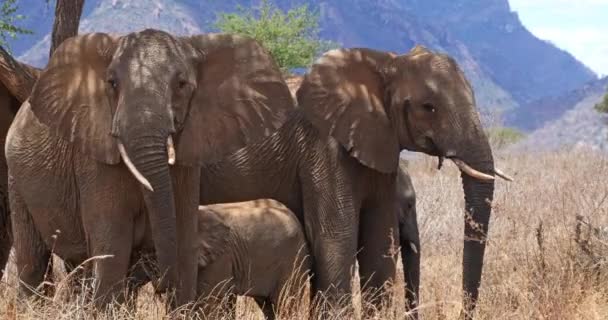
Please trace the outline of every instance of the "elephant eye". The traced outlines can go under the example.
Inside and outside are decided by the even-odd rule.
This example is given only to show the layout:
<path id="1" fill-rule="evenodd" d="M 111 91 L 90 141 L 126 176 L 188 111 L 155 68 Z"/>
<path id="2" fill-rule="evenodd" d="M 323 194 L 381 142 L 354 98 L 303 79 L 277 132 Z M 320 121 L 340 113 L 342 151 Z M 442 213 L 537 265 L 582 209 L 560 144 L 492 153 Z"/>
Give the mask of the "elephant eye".
<path id="1" fill-rule="evenodd" d="M 187 86 L 188 82 L 185 80 L 179 80 L 178 83 L 178 89 L 183 89 Z"/>
<path id="2" fill-rule="evenodd" d="M 107 81 L 108 85 L 113 89 L 117 89 L 118 85 L 118 82 L 113 78 L 109 78 Z"/>
<path id="3" fill-rule="evenodd" d="M 429 103 L 424 103 L 422 106 L 427 112 L 434 113 L 436 112 L 436 108 L 431 104 Z"/>

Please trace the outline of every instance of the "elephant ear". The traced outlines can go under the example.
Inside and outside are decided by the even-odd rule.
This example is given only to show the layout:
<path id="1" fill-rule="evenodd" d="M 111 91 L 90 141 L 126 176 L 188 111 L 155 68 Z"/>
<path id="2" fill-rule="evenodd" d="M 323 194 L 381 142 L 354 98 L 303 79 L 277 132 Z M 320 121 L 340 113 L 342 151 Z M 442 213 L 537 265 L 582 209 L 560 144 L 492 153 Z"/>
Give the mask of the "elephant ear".
<path id="1" fill-rule="evenodd" d="M 394 54 L 366 49 L 340 49 L 327 52 L 313 65 L 310 72 L 306 76 L 297 94 L 298 106 L 321 134 L 332 136 L 346 149 L 348 153 L 366 166 L 384 173 L 394 173 L 398 166 L 399 148 L 398 139 L 383 102 L 384 97 L 383 70 L 394 58 Z"/>
<path id="2" fill-rule="evenodd" d="M 42 72 L 31 93 L 30 102 L 32 110 L 41 123 L 45 124 L 52 133 L 72 143 L 81 151 L 99 161 L 109 164 L 117 164 L 120 160 L 115 140 L 111 135 L 112 111 L 110 105 L 106 77 L 106 70 L 116 49 L 117 39 L 102 33 L 93 33 L 68 39 L 59 46 L 51 58 L 46 69 Z"/>
<path id="3" fill-rule="evenodd" d="M 226 252 L 228 248 L 231 231 L 230 227 L 225 222 L 221 215 L 216 212 L 211 206 L 199 206 L 198 227 L 198 259 L 199 267 L 205 267 L 209 265 Z"/>
<path id="4" fill-rule="evenodd" d="M 202 55 L 202 60 L 198 67 L 198 86 L 192 99 L 188 118 L 181 133 L 177 148 L 177 161 L 189 165 L 198 165 L 215 161 L 228 154 L 271 134 L 283 124 L 289 111 L 294 109 L 294 102 L 280 70 L 268 52 L 252 39 L 235 35 L 223 34 L 205 34 L 186 38 Z"/>

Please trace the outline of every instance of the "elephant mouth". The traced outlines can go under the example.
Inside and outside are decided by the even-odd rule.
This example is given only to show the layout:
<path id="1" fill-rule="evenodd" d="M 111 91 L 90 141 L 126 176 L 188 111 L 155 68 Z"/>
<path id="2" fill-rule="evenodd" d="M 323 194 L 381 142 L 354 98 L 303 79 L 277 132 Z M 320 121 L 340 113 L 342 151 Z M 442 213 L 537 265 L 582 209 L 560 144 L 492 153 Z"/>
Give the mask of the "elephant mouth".
<path id="1" fill-rule="evenodd" d="M 118 139 L 118 146 L 119 152 L 123 161 L 135 179 L 147 189 L 151 192 L 154 192 L 154 189 L 151 184 L 148 180 L 139 170 L 135 165 L 129 156 L 127 151 L 123 143 Z M 167 139 L 167 147 L 168 165 L 174 165 L 176 161 L 176 154 L 173 139 L 170 134 Z"/>
<path id="2" fill-rule="evenodd" d="M 450 160 L 458 167 L 460 171 L 476 179 L 484 181 L 492 181 L 496 178 L 492 175 L 481 172 L 473 168 L 464 161 L 458 158 L 454 152 L 443 152 L 437 145 L 430 137 L 426 137 L 426 142 L 427 146 L 428 154 L 438 157 L 438 170 L 441 170 L 443 163 L 446 158 Z M 506 174 L 501 170 L 497 168 L 493 168 L 493 174 L 500 178 L 511 182 L 515 180 L 512 177 Z"/>
<path id="3" fill-rule="evenodd" d="M 438 156 L 439 162 L 438 168 L 440 171 L 444 158 L 446 158 L 450 160 L 458 167 L 460 171 L 476 179 L 484 181 L 491 181 L 496 180 L 494 176 L 481 172 L 475 169 L 470 166 L 465 162 L 457 157 L 451 156 Z M 511 182 L 515 180 L 512 177 L 506 174 L 501 170 L 495 167 L 493 170 L 494 175 L 502 179 Z"/>

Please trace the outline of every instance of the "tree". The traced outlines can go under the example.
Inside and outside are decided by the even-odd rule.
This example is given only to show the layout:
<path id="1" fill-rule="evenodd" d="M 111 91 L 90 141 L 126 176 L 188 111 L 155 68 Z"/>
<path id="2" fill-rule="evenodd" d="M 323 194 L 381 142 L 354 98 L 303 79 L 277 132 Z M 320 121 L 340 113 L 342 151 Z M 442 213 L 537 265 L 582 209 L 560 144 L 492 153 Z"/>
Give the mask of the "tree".
<path id="1" fill-rule="evenodd" d="M 15 38 L 19 34 L 32 34 L 32 31 L 24 28 L 18 27 L 15 23 L 19 20 L 23 19 L 23 15 L 16 14 L 18 7 L 15 0 L 3 0 L 3 2 L 0 6 L 0 46 L 8 48 L 8 38 Z"/>
<path id="2" fill-rule="evenodd" d="M 237 13 L 221 13 L 214 25 L 222 32 L 239 34 L 251 37 L 259 42 L 267 49 L 284 72 L 294 69 L 307 67 L 312 64 L 316 56 L 335 45 L 328 41 L 324 41 L 319 38 L 319 30 L 318 15 L 310 11 L 307 4 L 285 12 L 281 10 L 267 0 L 262 0 L 259 9 L 245 9 L 240 6 Z"/>
<path id="3" fill-rule="evenodd" d="M 66 1 L 58 0 L 56 5 L 55 18 L 53 26 L 51 46 L 49 53 L 50 57 L 57 47 L 67 38 L 77 35 L 78 31 L 79 23 L 81 16 L 84 3 L 84 0 L 76 0 Z"/>
<path id="4" fill-rule="evenodd" d="M 39 69 L 17 61 L 4 49 L 4 45 L 0 42 L 0 81 L 21 103 L 29 96 L 34 84 L 38 78 L 40 73 Z M 55 16 L 56 20 L 54 24 L 52 36 L 51 37 L 52 41 L 50 53 L 64 40 L 70 37 L 77 35 L 79 23 L 82 11 L 84 0 L 57 0 L 55 12 Z M 2 7 L 16 8 L 15 0 L 2 0 L 5 1 Z M 9 11 L 8 12 L 13 15 L 15 11 Z"/>
<path id="5" fill-rule="evenodd" d="M 608 93 L 606 93 L 602 101 L 595 105 L 595 109 L 599 112 L 604 113 L 608 113 Z"/>

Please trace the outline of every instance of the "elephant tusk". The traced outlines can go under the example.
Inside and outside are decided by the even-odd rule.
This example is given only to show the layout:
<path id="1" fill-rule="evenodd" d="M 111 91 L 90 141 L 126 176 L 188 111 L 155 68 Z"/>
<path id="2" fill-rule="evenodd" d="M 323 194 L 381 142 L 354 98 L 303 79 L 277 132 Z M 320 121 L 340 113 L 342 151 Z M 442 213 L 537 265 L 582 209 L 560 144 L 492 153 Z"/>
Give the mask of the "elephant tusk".
<path id="1" fill-rule="evenodd" d="M 418 253 L 418 251 L 415 244 L 413 242 L 409 242 L 410 247 L 415 254 L 417 255 Z"/>
<path id="2" fill-rule="evenodd" d="M 132 162 L 129 157 L 123 144 L 119 142 L 118 144 L 118 148 L 122 159 L 129 170 L 133 175 L 145 188 L 151 192 L 155 192 L 151 185 L 149 181 L 141 174 Z"/>
<path id="3" fill-rule="evenodd" d="M 176 154 L 172 137 L 170 134 L 167 139 L 167 145 L 168 161 L 169 165 L 174 165 L 176 161 Z"/>
<path id="4" fill-rule="evenodd" d="M 507 181 L 511 181 L 510 182 L 514 181 L 514 179 L 500 170 L 501 169 L 495 168 L 494 171 L 495 175 Z"/>
<path id="5" fill-rule="evenodd" d="M 490 175 L 480 172 L 474 169 L 461 160 L 456 158 L 450 158 L 459 169 L 466 174 L 474 178 L 481 180 L 494 180 L 494 177 Z"/>

